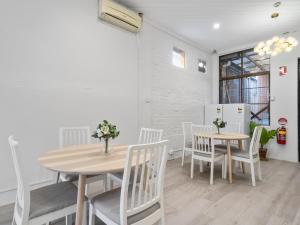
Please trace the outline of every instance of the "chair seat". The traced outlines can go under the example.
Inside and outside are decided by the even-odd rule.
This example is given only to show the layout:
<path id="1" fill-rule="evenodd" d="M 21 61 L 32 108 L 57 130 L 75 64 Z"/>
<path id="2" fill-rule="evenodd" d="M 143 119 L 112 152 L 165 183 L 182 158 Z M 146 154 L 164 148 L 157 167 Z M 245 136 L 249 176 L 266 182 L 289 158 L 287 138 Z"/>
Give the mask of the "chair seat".
<path id="1" fill-rule="evenodd" d="M 217 151 L 225 153 L 227 152 L 227 145 L 225 144 L 216 144 L 215 146 L 215 150 L 219 150 Z M 235 146 L 231 145 L 231 151 L 242 151 L 236 146 Z"/>
<path id="2" fill-rule="evenodd" d="M 232 149 L 231 154 L 232 152 L 232 156 L 239 157 L 243 158 L 250 159 L 250 155 L 248 151 L 242 151 L 238 149 Z M 253 159 L 254 158 L 258 157 L 258 154 L 254 154 L 256 155 L 253 155 Z"/>
<path id="3" fill-rule="evenodd" d="M 123 179 L 124 169 L 123 171 L 111 173 L 110 174 L 115 177 L 119 180 L 122 181 Z M 139 169 L 137 175 L 137 183 L 141 182 L 140 181 L 141 174 L 142 170 L 142 166 L 139 166 Z M 132 183 L 134 178 L 134 170 L 132 170 L 130 176 L 130 183 Z M 146 176 L 146 175 L 147 174 L 143 175 Z M 146 170 L 145 171 L 146 173 Z"/>
<path id="4" fill-rule="evenodd" d="M 204 157 L 211 158 L 211 154 L 204 153 L 200 152 L 194 151 L 194 155 Z M 224 154 L 221 152 L 215 151 L 215 153 L 214 157 L 222 156 Z"/>
<path id="5" fill-rule="evenodd" d="M 91 201 L 95 209 L 99 210 L 101 213 L 110 219 L 117 224 L 120 224 L 120 204 L 121 188 L 118 188 L 101 194 L 95 197 Z M 128 217 L 128 224 L 132 224 L 137 222 L 150 215 L 159 209 L 160 209 L 160 205 L 161 204 L 157 203 L 156 204 L 135 215 Z M 131 202 L 131 196 L 128 196 L 128 204 L 132 203 Z M 131 191 L 128 192 L 131 193 Z"/>
<path id="6" fill-rule="evenodd" d="M 73 174 L 61 173 L 60 176 L 62 181 L 69 181 L 71 182 L 78 181 L 79 177 L 79 175 L 77 174 Z M 87 178 L 88 179 L 90 178 L 100 176 L 98 175 L 88 175 Z"/>
<path id="7" fill-rule="evenodd" d="M 54 184 L 37 189 L 31 191 L 30 194 L 31 201 L 30 204 L 30 209 L 29 218 L 31 219 L 51 213 L 65 208 L 74 205 L 76 205 L 77 201 L 77 189 L 75 185 L 70 182 L 63 182 Z"/>

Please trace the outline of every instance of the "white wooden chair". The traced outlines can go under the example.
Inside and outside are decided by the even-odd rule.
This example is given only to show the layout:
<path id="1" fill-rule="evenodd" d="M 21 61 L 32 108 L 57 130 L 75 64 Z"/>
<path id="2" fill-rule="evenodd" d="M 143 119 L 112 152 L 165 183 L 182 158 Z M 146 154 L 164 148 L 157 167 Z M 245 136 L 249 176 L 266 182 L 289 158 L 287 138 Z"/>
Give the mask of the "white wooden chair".
<path id="1" fill-rule="evenodd" d="M 76 186 L 70 182 L 66 182 L 50 185 L 30 191 L 28 175 L 26 173 L 27 164 L 22 161 L 22 157 L 20 155 L 20 150 L 18 146 L 18 142 L 14 140 L 13 136 L 8 137 L 15 171 L 17 179 L 17 190 L 12 225 L 39 225 L 46 224 L 59 218 L 66 217 L 66 224 L 71 224 L 71 217 L 70 215 L 76 212 L 77 192 Z"/>
<path id="2" fill-rule="evenodd" d="M 159 129 L 147 128 L 141 128 L 138 140 L 138 144 L 148 144 L 158 142 L 162 140 L 163 130 Z M 111 182 L 115 181 L 120 184 L 122 183 L 123 175 L 124 172 L 123 171 L 119 171 L 121 172 L 112 173 L 108 175 L 110 180 L 109 189 L 112 189 L 113 187 L 113 183 Z"/>
<path id="3" fill-rule="evenodd" d="M 73 145 L 90 144 L 90 128 L 88 127 L 60 127 L 59 130 L 59 148 L 62 148 Z M 60 181 L 74 181 L 78 180 L 78 175 L 74 175 L 63 173 L 58 173 L 57 179 L 57 183 L 60 179 Z"/>
<path id="4" fill-rule="evenodd" d="M 213 136 L 214 132 L 212 126 L 202 125 L 196 125 L 192 124 L 192 147 L 191 172 L 191 177 L 193 180 L 194 174 L 194 160 L 199 160 L 200 162 L 200 172 L 204 172 L 203 171 L 202 161 L 209 162 L 210 164 L 211 169 L 210 174 L 210 184 L 213 184 L 214 164 L 217 161 L 223 160 L 222 163 L 222 178 L 224 178 L 225 170 L 225 155 L 221 152 L 216 151 L 214 145 L 214 140 Z"/>
<path id="5" fill-rule="evenodd" d="M 125 166 L 123 179 L 121 188 L 115 189 L 104 193 L 97 196 L 90 201 L 90 208 L 89 225 L 95 225 L 95 215 L 101 219 L 106 225 L 152 225 L 158 222 L 163 225 L 165 224 L 164 206 L 163 195 L 164 177 L 167 158 L 167 141 L 162 141 L 157 143 L 136 145 L 129 146 Z M 152 165 L 151 169 L 147 169 L 148 164 Z"/>
<path id="6" fill-rule="evenodd" d="M 183 137 L 183 141 L 182 158 L 182 168 L 184 165 L 185 153 L 186 151 L 191 153 L 192 151 L 192 139 L 191 130 L 192 122 L 182 122 Z"/>
<path id="7" fill-rule="evenodd" d="M 232 150 L 232 160 L 241 161 L 239 162 L 249 163 L 250 165 L 251 172 L 252 186 L 256 186 L 255 175 L 254 163 L 258 163 L 258 176 L 259 180 L 262 180 L 261 168 L 259 156 L 259 152 L 260 140 L 263 127 L 261 126 L 257 126 L 254 131 L 253 134 L 250 144 L 249 149 L 249 151 L 241 151 L 233 149 Z"/>
<path id="8" fill-rule="evenodd" d="M 86 126 L 82 126 L 84 127 L 63 127 L 59 128 L 59 147 L 62 148 L 73 145 L 90 144 L 90 128 Z M 91 194 L 89 188 L 89 184 L 103 180 L 105 188 L 106 190 L 107 188 L 107 180 L 106 175 L 102 174 L 94 176 L 88 176 L 87 180 L 86 181 L 87 184 L 86 189 L 86 194 L 89 195 Z M 78 179 L 78 175 L 69 174 L 63 173 L 58 173 L 57 182 L 62 181 L 77 181 Z"/>

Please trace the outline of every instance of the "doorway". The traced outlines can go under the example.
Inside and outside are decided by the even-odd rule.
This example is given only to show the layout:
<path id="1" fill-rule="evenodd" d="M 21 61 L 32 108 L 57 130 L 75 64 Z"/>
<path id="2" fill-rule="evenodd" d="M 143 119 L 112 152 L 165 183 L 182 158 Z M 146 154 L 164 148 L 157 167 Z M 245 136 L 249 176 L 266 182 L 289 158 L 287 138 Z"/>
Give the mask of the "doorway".
<path id="1" fill-rule="evenodd" d="M 300 58 L 298 58 L 298 162 L 300 162 L 300 117 L 299 119 L 300 113 Z"/>

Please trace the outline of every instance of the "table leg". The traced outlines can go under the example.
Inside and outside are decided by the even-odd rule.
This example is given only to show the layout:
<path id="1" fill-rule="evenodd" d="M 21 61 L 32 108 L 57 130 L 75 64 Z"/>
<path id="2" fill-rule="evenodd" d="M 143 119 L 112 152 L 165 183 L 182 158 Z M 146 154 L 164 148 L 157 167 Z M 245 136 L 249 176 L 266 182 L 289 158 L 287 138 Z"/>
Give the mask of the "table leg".
<path id="1" fill-rule="evenodd" d="M 87 176 L 79 174 L 78 187 L 77 201 L 76 216 L 76 225 L 81 225 L 83 224 L 84 206 L 85 195 L 86 181 L 86 177 Z M 84 219 L 86 219 L 85 217 Z"/>
<path id="2" fill-rule="evenodd" d="M 242 151 L 243 151 L 243 145 L 242 140 L 239 140 L 238 142 L 239 150 Z M 245 175 L 245 166 L 244 162 L 241 162 L 242 173 L 243 172 Z"/>
<path id="3" fill-rule="evenodd" d="M 229 183 L 232 183 L 232 162 L 231 151 L 231 147 L 230 142 L 231 141 L 227 140 L 227 151 L 228 167 L 228 171 Z"/>

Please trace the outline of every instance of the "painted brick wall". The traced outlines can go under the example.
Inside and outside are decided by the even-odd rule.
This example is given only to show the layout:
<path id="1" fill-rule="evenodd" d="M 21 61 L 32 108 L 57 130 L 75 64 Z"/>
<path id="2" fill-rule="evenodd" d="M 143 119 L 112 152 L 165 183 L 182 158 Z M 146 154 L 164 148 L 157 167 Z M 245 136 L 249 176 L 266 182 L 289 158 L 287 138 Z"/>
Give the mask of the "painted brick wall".
<path id="1" fill-rule="evenodd" d="M 148 56 L 148 60 L 141 69 L 141 79 L 145 81 L 142 86 L 146 91 L 147 100 L 142 101 L 142 105 L 144 105 L 148 114 L 148 121 L 143 123 L 149 125 L 154 128 L 160 128 L 164 130 L 164 137 L 169 138 L 171 148 L 176 149 L 181 149 L 182 145 L 182 133 L 181 122 L 186 121 L 191 121 L 197 123 L 202 123 L 204 114 L 204 103 L 211 103 L 211 81 L 210 70 L 205 74 L 198 72 L 198 58 L 207 60 L 208 68 L 210 65 L 210 55 L 204 53 L 194 47 L 179 40 L 148 25 L 147 30 L 147 35 L 141 37 L 141 43 L 146 49 L 141 49 L 141 57 L 144 53 Z M 183 70 L 172 65 L 172 49 L 175 46 L 185 51 L 186 66 Z M 140 111 L 143 113 L 143 109 Z"/>

